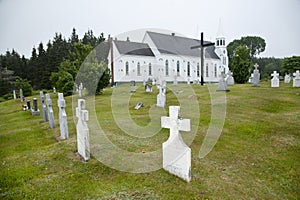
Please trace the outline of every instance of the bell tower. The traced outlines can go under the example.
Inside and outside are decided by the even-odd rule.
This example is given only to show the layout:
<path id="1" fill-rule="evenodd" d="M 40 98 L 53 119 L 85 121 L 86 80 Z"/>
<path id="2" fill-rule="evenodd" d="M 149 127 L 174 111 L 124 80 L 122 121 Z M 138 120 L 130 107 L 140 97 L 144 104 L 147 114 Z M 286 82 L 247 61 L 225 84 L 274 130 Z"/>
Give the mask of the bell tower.
<path id="1" fill-rule="evenodd" d="M 215 48 L 215 52 L 219 57 L 220 59 L 219 70 L 225 72 L 223 73 L 227 73 L 229 71 L 228 64 L 228 57 L 227 53 L 226 42 L 224 34 L 223 29 L 221 22 L 221 18 L 219 21 L 219 23 L 218 30 L 216 39 Z"/>

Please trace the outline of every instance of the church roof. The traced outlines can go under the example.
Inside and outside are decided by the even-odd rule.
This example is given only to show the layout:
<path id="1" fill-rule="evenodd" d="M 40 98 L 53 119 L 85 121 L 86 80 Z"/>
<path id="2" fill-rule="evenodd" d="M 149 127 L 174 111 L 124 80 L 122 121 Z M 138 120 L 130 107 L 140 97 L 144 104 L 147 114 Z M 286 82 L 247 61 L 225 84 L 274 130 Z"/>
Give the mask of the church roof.
<path id="1" fill-rule="evenodd" d="M 115 40 L 114 42 L 120 54 L 132 55 L 149 56 L 154 56 L 154 55 L 151 49 L 148 45 L 149 44 L 141 43 L 126 41 L 121 41 Z"/>
<path id="2" fill-rule="evenodd" d="M 159 33 L 147 31 L 147 33 L 150 37 L 154 43 L 160 53 L 166 54 L 170 54 L 188 56 L 199 57 L 200 55 L 200 49 L 191 49 L 192 46 L 195 46 L 200 45 L 201 40 L 194 39 L 178 36 Z M 205 48 L 205 58 L 208 58 L 219 59 L 219 58 L 215 52 L 215 48 L 214 46 L 210 46 Z M 205 41 L 204 40 L 204 44 L 210 43 L 211 42 Z"/>

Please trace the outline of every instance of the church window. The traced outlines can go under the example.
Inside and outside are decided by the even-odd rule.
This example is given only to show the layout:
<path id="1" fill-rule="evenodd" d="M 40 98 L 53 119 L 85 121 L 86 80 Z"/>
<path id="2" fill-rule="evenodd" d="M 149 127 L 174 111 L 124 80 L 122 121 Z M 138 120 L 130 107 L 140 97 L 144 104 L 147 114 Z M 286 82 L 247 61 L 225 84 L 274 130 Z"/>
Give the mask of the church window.
<path id="1" fill-rule="evenodd" d="M 167 59 L 165 62 L 165 75 L 168 76 L 169 76 L 169 64 Z"/>
<path id="2" fill-rule="evenodd" d="M 190 76 L 190 62 L 187 62 L 187 76 Z"/>
<path id="3" fill-rule="evenodd" d="M 141 76 L 140 69 L 140 62 L 138 62 L 137 65 L 137 75 L 140 76 Z"/>
<path id="4" fill-rule="evenodd" d="M 149 65 L 149 76 L 152 76 L 152 67 L 150 62 Z"/>
<path id="5" fill-rule="evenodd" d="M 177 76 L 180 76 L 180 63 L 181 62 L 177 61 Z"/>
<path id="6" fill-rule="evenodd" d="M 200 77 L 200 67 L 198 62 L 197 65 L 197 77 Z"/>
<path id="7" fill-rule="evenodd" d="M 209 72 L 208 63 L 206 63 L 206 77 L 209 77 Z"/>
<path id="8" fill-rule="evenodd" d="M 128 61 L 126 61 L 125 66 L 125 71 L 126 75 L 129 75 L 129 65 Z"/>
<path id="9" fill-rule="evenodd" d="M 219 46 L 219 40 L 217 40 L 217 46 Z"/>
<path id="10" fill-rule="evenodd" d="M 223 40 L 223 44 L 225 47 L 225 40 Z"/>
<path id="11" fill-rule="evenodd" d="M 215 63 L 214 70 L 214 76 L 217 77 L 217 65 Z"/>

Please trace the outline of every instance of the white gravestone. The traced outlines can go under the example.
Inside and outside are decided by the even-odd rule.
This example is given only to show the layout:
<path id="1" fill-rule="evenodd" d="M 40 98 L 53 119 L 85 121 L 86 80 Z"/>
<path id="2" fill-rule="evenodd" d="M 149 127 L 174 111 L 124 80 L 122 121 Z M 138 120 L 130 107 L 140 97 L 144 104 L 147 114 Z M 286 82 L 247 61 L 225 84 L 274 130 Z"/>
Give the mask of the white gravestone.
<path id="1" fill-rule="evenodd" d="M 190 82 L 190 78 L 187 79 L 187 83 L 189 86 Z"/>
<path id="2" fill-rule="evenodd" d="M 86 110 L 85 109 L 85 100 L 83 99 L 78 99 L 78 106 L 76 109 L 76 115 L 78 119 L 77 126 L 76 124 L 77 140 L 77 144 L 78 152 L 83 158 L 86 161 L 90 159 L 90 152 L 89 133 L 89 129 L 87 123 L 87 122 L 89 119 L 88 111 Z"/>
<path id="3" fill-rule="evenodd" d="M 164 92 L 165 89 L 164 89 L 162 85 L 160 88 L 159 86 L 159 94 L 157 96 L 157 107 L 164 108 L 165 108 L 166 104 L 166 96 Z"/>
<path id="4" fill-rule="evenodd" d="M 165 95 L 166 93 L 166 91 L 167 83 L 164 79 L 164 82 L 163 80 L 161 85 L 162 89 L 162 91 Z"/>
<path id="5" fill-rule="evenodd" d="M 20 101 L 23 102 L 24 102 L 23 90 L 21 88 L 20 90 Z"/>
<path id="6" fill-rule="evenodd" d="M 254 74 L 252 72 L 251 74 L 248 81 L 250 83 L 252 83 L 252 81 Z"/>
<path id="7" fill-rule="evenodd" d="M 233 73 L 229 70 L 227 74 L 226 81 L 227 86 L 233 86 L 234 84 L 234 82 Z"/>
<path id="8" fill-rule="evenodd" d="M 68 127 L 66 111 L 65 112 L 66 103 L 64 99 L 63 93 L 58 93 L 58 100 L 57 100 L 59 111 L 59 115 L 60 131 L 60 138 L 64 139 L 68 138 Z"/>
<path id="9" fill-rule="evenodd" d="M 190 131 L 190 119 L 180 119 L 180 106 L 169 106 L 169 113 L 170 117 L 162 116 L 161 119 L 161 127 L 170 129 L 170 135 L 167 141 L 163 143 L 163 168 L 167 171 L 183 179 L 188 182 L 191 180 L 191 149 L 186 145 L 181 136 L 179 131 Z"/>
<path id="10" fill-rule="evenodd" d="M 219 79 L 219 86 L 217 91 L 221 91 L 219 92 L 225 91 L 223 92 L 227 92 L 231 91 L 227 89 L 227 85 L 225 80 L 225 76 L 223 72 L 222 72 Z"/>
<path id="11" fill-rule="evenodd" d="M 50 97 L 50 95 L 48 92 L 46 95 L 46 102 L 48 109 L 48 114 L 49 124 L 51 129 L 55 128 L 54 114 L 52 105 L 52 101 Z"/>
<path id="12" fill-rule="evenodd" d="M 80 83 L 79 88 L 79 98 L 82 98 L 82 95 L 83 85 L 84 84 Z"/>
<path id="13" fill-rule="evenodd" d="M 300 71 L 298 70 L 294 73 L 293 74 L 294 78 L 293 79 L 293 87 L 300 87 Z"/>
<path id="14" fill-rule="evenodd" d="M 274 78 L 271 79 L 271 87 L 279 87 L 279 73 L 276 72 L 278 71 L 273 71 L 273 74 L 270 75 Z"/>
<path id="15" fill-rule="evenodd" d="M 40 97 L 42 105 L 42 109 L 43 121 L 46 122 L 48 121 L 48 118 L 46 106 L 44 100 L 44 96 L 43 91 L 40 91 Z"/>
<path id="16" fill-rule="evenodd" d="M 13 90 L 13 98 L 16 99 L 17 99 L 16 96 L 16 92 L 17 91 Z"/>
<path id="17" fill-rule="evenodd" d="M 259 86 L 260 78 L 260 74 L 258 69 L 256 69 L 260 66 L 257 64 L 254 65 L 255 68 L 253 72 L 252 83 L 254 87 L 258 87 Z"/>
<path id="18" fill-rule="evenodd" d="M 145 92 L 149 93 L 152 92 L 152 85 L 148 84 L 146 84 L 145 88 Z"/>
<path id="19" fill-rule="evenodd" d="M 176 86 L 178 85 L 177 76 L 175 74 L 174 78 L 173 85 Z"/>
<path id="20" fill-rule="evenodd" d="M 290 83 L 291 80 L 291 76 L 289 74 L 285 74 L 284 81 L 284 83 Z"/>

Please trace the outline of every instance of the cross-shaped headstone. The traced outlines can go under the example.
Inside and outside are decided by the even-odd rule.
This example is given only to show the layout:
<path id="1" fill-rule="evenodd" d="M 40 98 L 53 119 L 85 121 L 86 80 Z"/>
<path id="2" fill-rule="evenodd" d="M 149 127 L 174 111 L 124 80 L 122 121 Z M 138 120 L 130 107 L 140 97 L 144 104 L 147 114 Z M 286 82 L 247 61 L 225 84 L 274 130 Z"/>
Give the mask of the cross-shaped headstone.
<path id="1" fill-rule="evenodd" d="M 170 129 L 170 135 L 167 141 L 163 143 L 163 168 L 169 172 L 181 178 L 182 178 L 188 182 L 191 180 L 191 149 L 186 145 L 181 136 L 179 131 L 190 131 L 190 119 L 184 119 L 180 118 L 180 106 L 169 106 L 169 117 L 163 116 L 161 118 L 161 127 Z"/>
<path id="2" fill-rule="evenodd" d="M 52 105 L 52 101 L 50 97 L 50 95 L 48 92 L 46 95 L 46 102 L 48 109 L 48 114 L 49 124 L 51 129 L 55 128 L 54 114 Z"/>
<path id="3" fill-rule="evenodd" d="M 258 70 L 259 65 L 256 63 L 254 64 L 255 70 Z"/>
<path id="4" fill-rule="evenodd" d="M 293 82 L 293 87 L 300 87 L 300 71 L 298 70 L 294 73 L 293 74 L 294 77 Z"/>
<path id="5" fill-rule="evenodd" d="M 63 93 L 58 93 L 58 100 L 57 100 L 59 111 L 59 115 L 60 131 L 60 136 L 63 140 L 64 139 L 68 138 L 68 130 L 67 117 L 65 109 L 66 105 L 66 103 L 64 99 Z"/>
<path id="6" fill-rule="evenodd" d="M 78 152 L 83 158 L 86 161 L 90 159 L 90 153 L 89 134 L 89 129 L 87 123 L 89 119 L 89 115 L 88 112 L 85 107 L 85 100 L 83 99 L 78 99 L 78 107 L 76 107 L 76 116 L 78 119 L 78 121 L 76 126 L 77 138 L 77 142 Z"/>
<path id="7" fill-rule="evenodd" d="M 273 77 L 271 81 L 271 87 L 279 87 L 279 80 L 278 76 L 279 78 L 279 73 L 276 72 L 278 71 L 273 71 L 273 74 L 270 75 Z"/>
<path id="8" fill-rule="evenodd" d="M 258 69 L 259 65 L 256 63 L 254 66 L 255 68 L 253 72 L 253 74 L 252 83 L 254 87 L 258 87 L 259 86 L 260 78 L 260 74 Z"/>
<path id="9" fill-rule="evenodd" d="M 204 35 L 202 31 L 201 34 L 201 38 L 200 45 L 194 46 L 190 48 L 193 49 L 200 48 L 201 50 L 201 61 L 200 59 L 201 67 L 201 85 L 204 85 L 204 48 L 207 47 L 212 46 L 216 43 L 210 43 L 204 44 Z"/>

